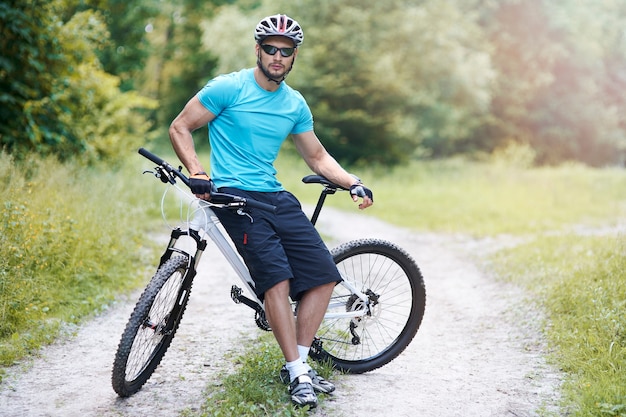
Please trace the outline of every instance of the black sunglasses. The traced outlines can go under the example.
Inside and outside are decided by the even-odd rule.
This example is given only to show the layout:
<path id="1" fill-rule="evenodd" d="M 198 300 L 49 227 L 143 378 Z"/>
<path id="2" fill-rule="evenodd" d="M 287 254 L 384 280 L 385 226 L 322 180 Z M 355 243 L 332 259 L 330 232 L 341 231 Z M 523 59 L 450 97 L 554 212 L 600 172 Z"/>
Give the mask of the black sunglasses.
<path id="1" fill-rule="evenodd" d="M 292 47 L 287 47 L 279 48 L 275 46 L 267 44 L 263 44 L 261 45 L 260 45 L 264 52 L 270 55 L 275 55 L 277 51 L 279 51 L 282 57 L 288 57 L 292 56 L 296 48 Z"/>

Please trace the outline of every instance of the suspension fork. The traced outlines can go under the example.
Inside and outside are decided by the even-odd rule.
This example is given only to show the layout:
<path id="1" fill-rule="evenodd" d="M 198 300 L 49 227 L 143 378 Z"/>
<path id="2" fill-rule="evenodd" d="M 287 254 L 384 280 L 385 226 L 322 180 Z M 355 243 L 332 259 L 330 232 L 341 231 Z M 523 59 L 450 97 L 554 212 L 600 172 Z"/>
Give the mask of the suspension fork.
<path id="1" fill-rule="evenodd" d="M 190 256 L 191 268 L 196 271 L 202 256 L 207 246 L 207 241 L 201 237 L 198 231 L 192 229 L 188 230 L 184 230 L 177 228 L 172 230 L 169 242 L 165 251 L 160 259 L 159 267 L 163 265 L 166 261 L 170 259 L 175 252 L 186 256 Z M 192 255 L 176 247 L 175 246 L 179 239 L 184 236 L 190 236 L 195 241 L 196 247 L 196 252 Z"/>
<path id="2" fill-rule="evenodd" d="M 176 323 L 179 321 L 182 310 L 181 306 L 186 305 L 185 300 L 190 294 L 189 289 L 193 280 L 197 273 L 197 268 L 203 253 L 207 245 L 207 241 L 201 237 L 198 231 L 192 229 L 185 231 L 178 228 L 172 230 L 170 240 L 165 251 L 160 260 L 159 268 L 171 258 L 173 254 L 178 253 L 183 255 L 188 258 L 189 266 L 185 271 L 182 284 L 179 292 L 177 295 L 177 301 L 171 312 L 171 316 L 167 319 L 164 327 L 160 333 L 167 335 L 172 331 Z M 175 246 L 178 241 L 182 236 L 189 236 L 196 242 L 196 251 L 193 256 Z"/>

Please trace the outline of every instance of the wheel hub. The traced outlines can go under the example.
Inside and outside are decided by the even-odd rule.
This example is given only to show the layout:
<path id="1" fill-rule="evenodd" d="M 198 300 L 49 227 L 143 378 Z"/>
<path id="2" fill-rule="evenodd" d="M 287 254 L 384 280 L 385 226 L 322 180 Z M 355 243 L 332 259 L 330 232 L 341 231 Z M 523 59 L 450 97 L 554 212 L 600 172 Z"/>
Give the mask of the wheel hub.
<path id="1" fill-rule="evenodd" d="M 370 323 L 377 321 L 380 315 L 379 296 L 369 289 L 365 293 L 368 297 L 368 301 L 364 301 L 353 293 L 348 299 L 346 303 L 346 312 L 367 311 L 364 315 L 357 316 L 351 319 L 349 327 L 352 337 L 351 341 L 353 345 L 358 345 L 361 343 L 361 339 L 356 330 L 359 326 L 365 326 Z"/>

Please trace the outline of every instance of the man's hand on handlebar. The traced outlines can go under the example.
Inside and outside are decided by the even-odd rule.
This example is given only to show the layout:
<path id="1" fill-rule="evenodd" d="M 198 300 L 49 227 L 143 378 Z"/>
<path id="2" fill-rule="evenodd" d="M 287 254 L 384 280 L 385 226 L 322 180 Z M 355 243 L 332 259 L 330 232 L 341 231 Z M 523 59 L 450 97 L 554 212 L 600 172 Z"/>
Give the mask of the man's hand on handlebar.
<path id="1" fill-rule="evenodd" d="M 359 197 L 363 198 L 362 204 L 359 204 L 359 209 L 365 209 L 373 204 L 373 192 L 368 188 L 359 182 L 351 186 L 349 190 L 351 195 L 354 202 L 358 201 Z"/>
<path id="2" fill-rule="evenodd" d="M 217 192 L 217 189 L 212 181 L 207 174 L 203 173 L 200 173 L 189 176 L 190 188 L 192 192 L 197 198 L 209 201 L 212 193 Z"/>

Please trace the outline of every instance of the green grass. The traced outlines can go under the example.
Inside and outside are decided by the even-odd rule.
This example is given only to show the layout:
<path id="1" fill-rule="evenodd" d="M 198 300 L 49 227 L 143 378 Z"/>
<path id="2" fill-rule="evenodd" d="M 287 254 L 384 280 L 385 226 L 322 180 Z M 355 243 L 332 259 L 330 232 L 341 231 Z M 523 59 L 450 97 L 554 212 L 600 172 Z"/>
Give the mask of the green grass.
<path id="1" fill-rule="evenodd" d="M 146 205 L 141 202 L 153 192 L 139 184 L 134 170 L 95 168 L 90 169 L 60 164 L 51 159 L 34 158 L 19 166 L 5 154 L 0 154 L 0 284 L 0 366 L 7 366 L 53 341 L 71 323 L 76 323 L 108 307 L 118 293 L 137 286 L 144 277 L 139 272 L 147 260 L 141 258 L 152 245 L 141 237 L 146 228 Z"/>
<path id="2" fill-rule="evenodd" d="M 608 224 L 626 213 L 626 176 L 623 170 L 613 169 L 596 170 L 577 165 L 570 165 L 554 168 L 529 169 L 503 166 L 495 163 L 472 163 L 461 160 L 415 162 L 408 166 L 387 170 L 368 170 L 355 172 L 374 190 L 375 204 L 366 212 L 393 224 L 423 230 L 450 233 L 463 233 L 478 236 L 491 236 L 504 233 L 512 234 L 542 233 L 548 230 L 562 230 L 578 223 L 591 225 Z M 308 173 L 307 168 L 291 161 L 282 162 L 281 168 L 288 168 L 280 177 L 285 185 L 305 201 L 312 203 L 317 195 L 317 186 L 300 184 L 299 179 Z M 328 199 L 330 205 L 349 210 L 355 209 L 350 199 L 340 194 Z M 300 172 L 292 172 L 299 168 Z"/>
<path id="3" fill-rule="evenodd" d="M 487 263 L 499 277 L 524 286 L 537 300 L 537 307 L 549 313 L 545 331 L 552 348 L 551 362 L 564 371 L 566 378 L 563 388 L 563 411 L 572 416 L 626 416 L 626 321 L 623 316 L 626 305 L 626 254 L 624 237 L 593 237 L 568 234 L 573 228 L 583 225 L 589 227 L 614 226 L 626 218 L 626 172 L 618 169 L 597 170 L 575 165 L 547 168 L 506 167 L 499 163 L 470 163 L 458 160 L 423 162 L 389 171 L 372 170 L 359 174 L 375 192 L 376 205 L 367 212 L 391 223 L 426 231 L 470 234 L 478 237 L 505 234 L 525 236 L 530 243 L 499 253 Z M 301 162 L 286 158 L 279 161 L 282 182 L 305 202 L 313 204 L 319 191 L 298 181 L 309 172 Z M 346 197 L 333 196 L 328 204 L 354 211 L 353 203 Z M 256 365 L 256 371 L 269 375 L 276 374 L 277 363 Z M 204 416 L 224 412 L 219 403 L 208 401 Z M 238 409 L 238 415 L 252 416 L 257 414 Z M 247 352 L 254 353 L 257 345 L 251 345 Z M 229 398 L 229 388 L 222 394 Z"/>
<path id="4" fill-rule="evenodd" d="M 626 288 L 626 236 L 598 237 L 584 237 L 572 235 L 539 238 L 519 247 L 499 253 L 494 259 L 500 276 L 523 285 L 535 294 L 538 301 L 548 313 L 549 326 L 547 330 L 548 339 L 554 351 L 553 359 L 567 375 L 564 385 L 565 407 L 574 416 L 626 416 Z"/>
<path id="5" fill-rule="evenodd" d="M 279 380 L 277 371 L 285 361 L 271 333 L 263 333 L 244 354 L 232 359 L 237 368 L 235 373 L 223 376 L 220 385 L 210 387 L 207 391 L 207 397 L 204 405 L 199 412 L 185 411 L 180 415 L 188 417 L 194 416 L 198 417 L 263 416 L 302 417 L 309 415 L 308 407 L 304 408 L 298 408 L 292 405 L 285 385 Z M 331 369 L 313 364 L 321 375 L 328 377 Z M 320 404 L 324 403 L 324 396 L 319 396 Z"/>

